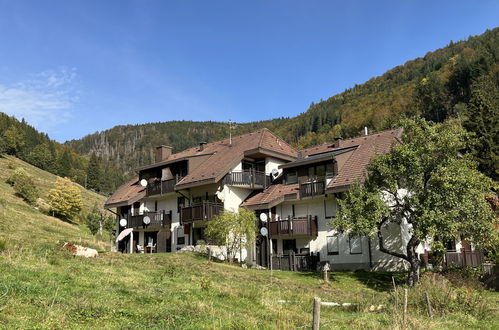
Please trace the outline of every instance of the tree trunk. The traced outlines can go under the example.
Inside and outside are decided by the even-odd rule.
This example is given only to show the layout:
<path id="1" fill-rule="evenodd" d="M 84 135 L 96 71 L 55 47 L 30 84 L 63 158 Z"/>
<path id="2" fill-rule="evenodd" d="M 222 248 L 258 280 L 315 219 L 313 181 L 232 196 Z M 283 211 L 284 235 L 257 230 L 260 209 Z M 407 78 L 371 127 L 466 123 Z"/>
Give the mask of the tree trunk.
<path id="1" fill-rule="evenodd" d="M 410 265 L 410 269 L 407 281 L 409 286 L 412 286 L 418 282 L 420 277 L 420 261 L 417 254 L 416 249 L 420 242 L 415 236 L 412 236 L 407 245 L 407 260 Z"/>

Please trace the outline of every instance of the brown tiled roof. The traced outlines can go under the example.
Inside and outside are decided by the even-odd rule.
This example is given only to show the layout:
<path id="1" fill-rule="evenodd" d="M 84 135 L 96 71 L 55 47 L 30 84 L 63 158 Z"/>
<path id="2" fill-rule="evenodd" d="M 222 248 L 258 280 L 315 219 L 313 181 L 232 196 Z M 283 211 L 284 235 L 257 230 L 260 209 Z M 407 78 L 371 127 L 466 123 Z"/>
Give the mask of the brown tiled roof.
<path id="1" fill-rule="evenodd" d="M 106 202 L 104 206 L 106 208 L 110 208 L 128 205 L 130 205 L 144 197 L 145 197 L 145 188 L 140 185 L 137 178 L 135 178 L 120 186 Z"/>
<path id="2" fill-rule="evenodd" d="M 190 173 L 177 183 L 177 187 L 180 189 L 212 182 L 217 182 L 238 163 L 244 158 L 244 153 L 251 150 L 254 152 L 265 153 L 275 157 L 290 160 L 297 158 L 297 150 L 292 147 L 266 128 L 257 131 L 233 137 L 231 146 L 228 139 L 205 144 L 201 152 L 199 146 L 190 148 L 178 153 L 170 155 L 167 159 L 147 166 L 140 167 L 138 170 L 142 170 L 157 167 L 182 160 L 191 159 L 197 157 L 205 157 L 197 168 L 192 169 Z M 124 205 L 129 205 L 145 196 L 145 189 L 138 184 L 138 179 L 136 178 L 119 187 L 111 197 L 106 202 L 105 206 L 109 208 Z"/>
<path id="3" fill-rule="evenodd" d="M 183 158 L 200 154 L 210 155 L 199 166 L 186 176 L 176 186 L 182 188 L 208 182 L 218 182 L 232 168 L 244 158 L 245 151 L 252 150 L 259 150 L 260 152 L 274 154 L 275 157 L 281 157 L 285 159 L 294 159 L 297 155 L 297 151 L 292 147 L 267 129 L 262 129 L 258 131 L 238 136 L 232 138 L 232 145 L 229 145 L 229 139 L 206 144 L 202 152 L 199 151 L 199 147 L 191 148 L 177 154 L 172 155 L 168 160 L 172 157 L 179 158 Z"/>
<path id="4" fill-rule="evenodd" d="M 340 143 L 340 147 L 344 147 L 358 145 L 357 149 L 354 150 L 351 155 L 342 167 L 338 170 L 338 174 L 333 179 L 326 188 L 326 192 L 338 192 L 347 190 L 350 185 L 357 181 L 361 182 L 365 179 L 367 172 L 367 166 L 373 157 L 377 154 L 385 153 L 389 152 L 393 144 L 397 141 L 399 141 L 402 134 L 402 129 L 395 129 L 347 140 Z"/>
<path id="5" fill-rule="evenodd" d="M 327 193 L 339 192 L 347 190 L 350 185 L 358 180 L 364 180 L 368 164 L 375 154 L 388 152 L 395 141 L 399 140 L 402 134 L 402 129 L 394 129 L 373 134 L 345 140 L 337 141 L 336 144 L 328 143 L 315 147 L 308 148 L 301 151 L 303 157 L 308 157 L 324 153 L 330 154 L 333 151 L 341 152 L 341 150 L 350 148 L 350 156 L 338 171 L 338 175 L 334 178 L 326 188 Z M 298 194 L 299 189 L 298 184 L 286 186 L 281 184 L 271 186 L 264 191 L 253 196 L 246 200 L 241 206 L 247 207 L 253 209 L 264 209 L 272 207 L 284 201 L 286 196 L 290 196 L 291 194 Z M 293 198 L 299 198 L 297 195 Z"/>
<path id="6" fill-rule="evenodd" d="M 241 204 L 242 207 L 246 207 L 252 209 L 267 209 L 281 203 L 288 196 L 294 199 L 296 198 L 299 188 L 298 184 L 287 185 L 279 184 L 275 184 L 266 189 L 266 190 L 251 197 Z"/>

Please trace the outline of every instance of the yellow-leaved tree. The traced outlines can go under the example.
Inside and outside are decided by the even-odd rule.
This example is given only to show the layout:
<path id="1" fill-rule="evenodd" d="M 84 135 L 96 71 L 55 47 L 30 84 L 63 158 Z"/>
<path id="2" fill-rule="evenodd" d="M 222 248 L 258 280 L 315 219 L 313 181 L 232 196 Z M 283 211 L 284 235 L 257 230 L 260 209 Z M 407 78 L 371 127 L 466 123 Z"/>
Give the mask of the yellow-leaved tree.
<path id="1" fill-rule="evenodd" d="M 54 215 L 67 220 L 72 220 L 79 214 L 83 206 L 83 202 L 80 190 L 68 178 L 58 178 L 53 189 L 50 190 L 48 198 L 49 200 L 49 204 Z"/>

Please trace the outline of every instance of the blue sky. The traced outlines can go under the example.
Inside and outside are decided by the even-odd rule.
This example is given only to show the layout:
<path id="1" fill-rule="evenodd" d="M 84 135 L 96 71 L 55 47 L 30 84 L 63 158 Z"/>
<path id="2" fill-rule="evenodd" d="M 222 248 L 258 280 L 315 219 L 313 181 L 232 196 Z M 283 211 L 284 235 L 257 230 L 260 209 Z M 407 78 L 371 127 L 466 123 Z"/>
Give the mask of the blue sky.
<path id="1" fill-rule="evenodd" d="M 0 0 L 0 111 L 22 118 L 60 142 L 119 125 L 172 120 L 208 120 L 245 122 L 284 116 L 294 116 L 306 110 L 310 104 L 329 97 L 398 65 L 455 41 L 479 34 L 499 24 L 499 1 L 491 0 L 469 1 L 219 1 L 176 1 L 76 0 L 70 1 Z"/>

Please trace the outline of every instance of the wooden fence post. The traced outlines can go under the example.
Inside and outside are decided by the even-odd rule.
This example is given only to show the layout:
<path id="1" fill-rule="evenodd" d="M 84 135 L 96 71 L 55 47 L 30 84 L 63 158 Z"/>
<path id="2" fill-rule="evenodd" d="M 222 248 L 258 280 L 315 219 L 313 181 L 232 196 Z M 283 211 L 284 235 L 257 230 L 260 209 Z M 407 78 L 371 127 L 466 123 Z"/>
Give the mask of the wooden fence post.
<path id="1" fill-rule="evenodd" d="M 398 292 L 395 282 L 393 275 L 392 277 L 392 281 L 394 289 L 395 297 L 395 303 L 397 309 L 398 307 Z"/>
<path id="2" fill-rule="evenodd" d="M 320 313 L 321 299 L 317 297 L 315 297 L 313 301 L 313 324 L 312 329 L 315 330 L 319 330 L 320 328 Z"/>
<path id="3" fill-rule="evenodd" d="M 406 287 L 404 290 L 404 301 L 403 318 L 404 329 L 406 327 L 407 323 L 407 315 L 408 295 L 408 291 Z"/>
<path id="4" fill-rule="evenodd" d="M 433 316 L 432 311 L 432 310 L 429 297 L 428 292 L 425 292 L 425 297 L 427 305 L 428 313 L 429 318 L 432 319 Z"/>

